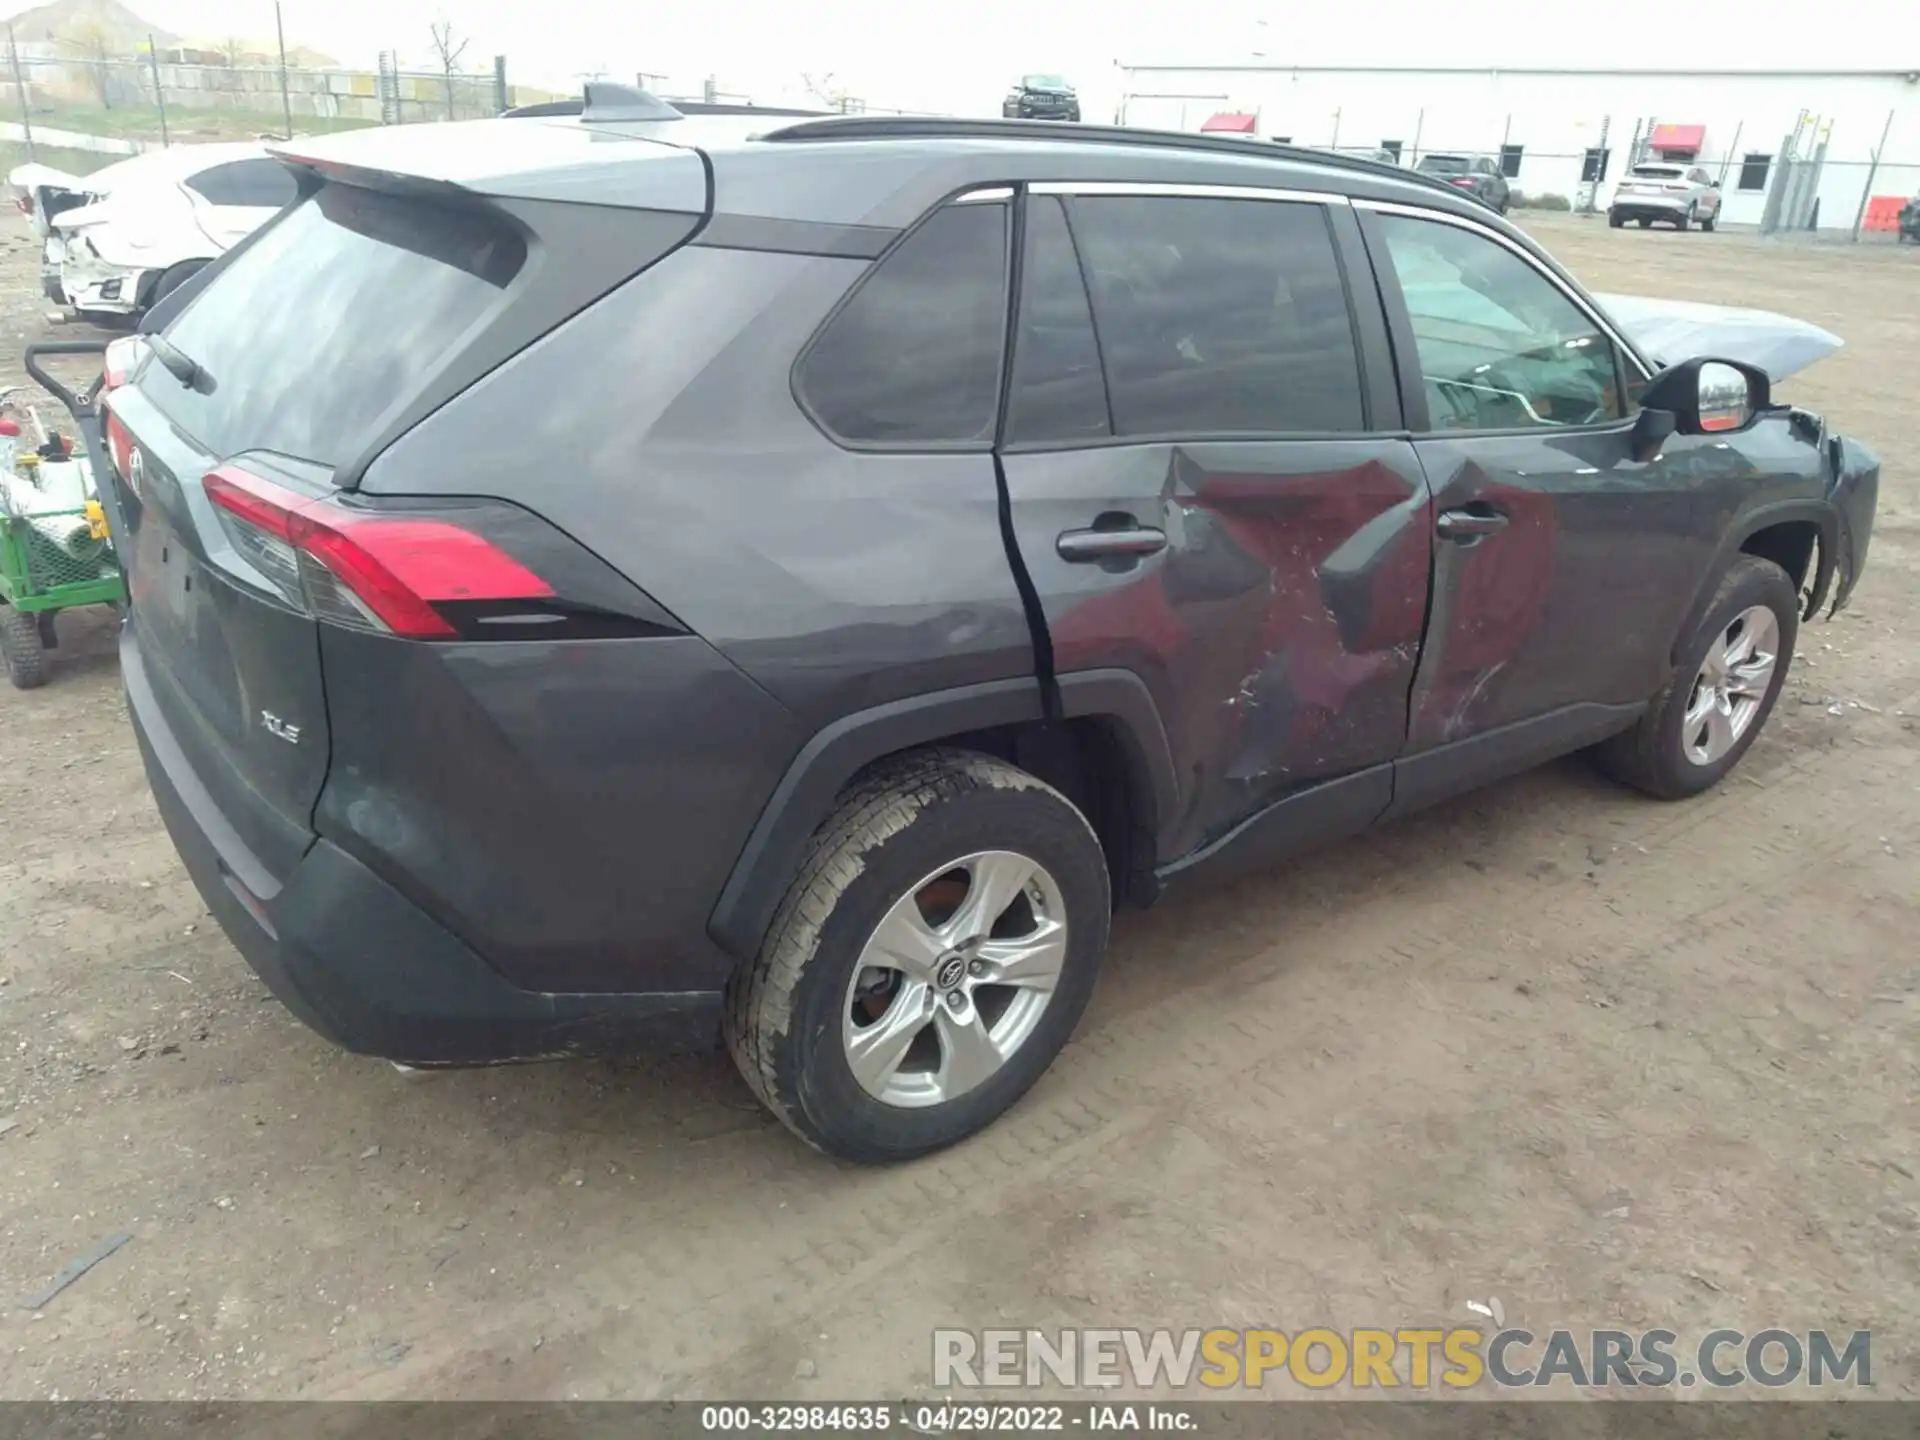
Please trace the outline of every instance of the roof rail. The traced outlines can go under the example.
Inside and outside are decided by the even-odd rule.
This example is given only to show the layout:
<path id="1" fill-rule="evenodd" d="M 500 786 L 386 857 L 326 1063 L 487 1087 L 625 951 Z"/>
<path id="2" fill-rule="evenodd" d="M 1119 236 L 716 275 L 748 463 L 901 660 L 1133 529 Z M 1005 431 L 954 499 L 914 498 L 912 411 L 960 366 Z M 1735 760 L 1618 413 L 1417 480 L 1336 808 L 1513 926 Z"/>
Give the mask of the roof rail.
<path id="1" fill-rule="evenodd" d="M 588 81 L 584 87 L 584 99 L 580 113 L 583 123 L 679 120 L 683 113 L 638 87 L 603 81 Z"/>
<path id="2" fill-rule="evenodd" d="M 1156 147 L 1291 161 L 1410 181 L 1460 197 L 1462 192 L 1456 187 L 1418 171 L 1371 158 L 1235 136 L 1053 121 L 927 117 L 833 116 L 770 130 L 760 138 L 769 141 L 861 140 L 866 139 L 1024 139 Z"/>

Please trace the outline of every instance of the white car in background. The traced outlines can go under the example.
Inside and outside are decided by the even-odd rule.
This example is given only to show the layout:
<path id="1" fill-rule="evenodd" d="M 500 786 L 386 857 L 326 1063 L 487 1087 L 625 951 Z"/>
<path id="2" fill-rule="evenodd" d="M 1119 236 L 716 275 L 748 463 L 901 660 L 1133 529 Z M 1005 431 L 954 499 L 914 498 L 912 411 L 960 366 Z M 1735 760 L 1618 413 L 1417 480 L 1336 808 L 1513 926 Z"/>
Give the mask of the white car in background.
<path id="1" fill-rule="evenodd" d="M 1609 225 L 1618 229 L 1631 219 L 1644 229 L 1657 220 L 1685 231 L 1697 222 L 1703 231 L 1714 231 L 1721 209 L 1721 191 L 1706 169 L 1678 162 L 1646 162 L 1632 166 L 1616 188 L 1608 213 Z"/>
<path id="2" fill-rule="evenodd" d="M 297 196 L 293 175 L 259 143 L 243 142 L 184 146 L 144 153 L 78 179 L 41 166 L 21 166 L 9 176 L 22 208 L 31 214 L 43 244 L 43 285 L 48 295 L 91 317 L 131 317 L 139 315 L 202 267 L 251 233 Z"/>

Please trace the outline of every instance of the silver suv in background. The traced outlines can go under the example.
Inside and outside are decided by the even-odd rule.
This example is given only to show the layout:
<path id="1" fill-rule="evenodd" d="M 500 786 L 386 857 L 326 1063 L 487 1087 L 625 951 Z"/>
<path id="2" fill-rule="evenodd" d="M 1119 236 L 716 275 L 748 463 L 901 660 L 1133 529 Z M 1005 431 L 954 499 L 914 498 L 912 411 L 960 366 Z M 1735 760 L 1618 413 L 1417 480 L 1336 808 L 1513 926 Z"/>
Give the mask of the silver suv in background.
<path id="1" fill-rule="evenodd" d="M 1677 163 L 1648 162 L 1632 166 L 1616 189 L 1608 214 L 1610 227 L 1621 228 L 1629 218 L 1645 228 L 1657 220 L 1685 231 L 1697 222 L 1702 230 L 1714 231 L 1720 214 L 1722 199 L 1718 185 L 1704 168 Z"/>

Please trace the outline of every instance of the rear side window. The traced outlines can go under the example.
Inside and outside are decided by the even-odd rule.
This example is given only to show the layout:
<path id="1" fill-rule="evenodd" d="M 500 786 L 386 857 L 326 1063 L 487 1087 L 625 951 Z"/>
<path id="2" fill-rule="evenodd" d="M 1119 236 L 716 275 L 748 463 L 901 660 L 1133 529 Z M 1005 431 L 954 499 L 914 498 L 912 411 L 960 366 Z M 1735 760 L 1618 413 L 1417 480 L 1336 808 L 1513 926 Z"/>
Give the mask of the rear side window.
<path id="1" fill-rule="evenodd" d="M 1059 198 L 1036 195 L 1030 200 L 1026 223 L 1026 249 L 1009 406 L 1008 437 L 1012 443 L 1038 443 L 1105 437 L 1111 434 L 1100 355 L 1084 280 Z"/>
<path id="2" fill-rule="evenodd" d="M 520 235 L 484 211 L 330 184 L 267 229 L 165 329 L 166 337 L 203 368 L 211 382 L 190 391 L 157 366 L 146 367 L 141 387 L 177 426 L 218 457 L 261 448 L 330 465 L 347 460 L 388 411 L 404 401 L 497 301 L 526 258 Z"/>
<path id="3" fill-rule="evenodd" d="M 280 209 L 297 197 L 297 183 L 285 165 L 270 159 L 237 161 L 213 167 L 187 179 L 185 185 L 212 204 Z"/>
<path id="4" fill-rule="evenodd" d="M 1364 429 L 1356 344 L 1332 239 L 1322 207 L 1308 203 L 1234 199 L 1115 196 L 1074 199 L 1073 225 L 1088 275 L 1118 435 L 1350 432 Z"/>
<path id="5" fill-rule="evenodd" d="M 935 213 L 888 254 L 821 331 L 800 362 L 797 391 L 821 425 L 838 438 L 857 444 L 946 445 L 991 441 L 997 412 L 1006 314 L 1008 206 L 1000 203 L 952 204 Z"/>

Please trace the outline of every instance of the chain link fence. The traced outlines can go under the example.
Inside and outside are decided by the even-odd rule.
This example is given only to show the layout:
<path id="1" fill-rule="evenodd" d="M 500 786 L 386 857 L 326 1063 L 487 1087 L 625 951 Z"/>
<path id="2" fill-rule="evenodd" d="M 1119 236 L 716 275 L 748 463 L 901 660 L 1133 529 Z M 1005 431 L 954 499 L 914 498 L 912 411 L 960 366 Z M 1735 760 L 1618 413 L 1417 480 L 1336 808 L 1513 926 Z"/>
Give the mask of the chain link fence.
<path id="1" fill-rule="evenodd" d="M 1221 89 L 1139 88 L 1126 94 L 1116 116 L 1118 123 L 1197 132 L 1217 118 L 1234 117 L 1259 138 L 1415 166 L 1422 157 L 1441 154 L 1494 159 L 1524 205 L 1603 214 L 1625 172 L 1637 163 L 1668 162 L 1705 170 L 1722 192 L 1721 223 L 1768 234 L 1890 241 L 1897 237 L 1898 211 L 1920 188 L 1920 115 L 1877 112 L 1868 123 L 1802 111 L 1796 119 L 1720 117 L 1695 151 L 1654 148 L 1657 117 L 1616 114 L 1461 114 L 1435 107 L 1370 105 L 1363 120 L 1353 108 L 1312 109 L 1310 120 L 1299 119 L 1301 105 L 1263 112 L 1221 76 Z M 1370 133 L 1388 137 L 1362 142 Z"/>
<path id="2" fill-rule="evenodd" d="M 311 134 L 366 126 L 483 118 L 546 92 L 529 94 L 509 84 L 503 57 L 485 71 L 430 71 L 402 67 L 388 51 L 373 70 L 285 66 L 250 55 L 236 55 L 231 63 L 184 62 L 159 45 L 136 58 L 65 54 L 66 45 L 9 41 L 0 70 L 0 143 L 33 159 L 43 150 L 111 159 L 174 143 Z"/>

